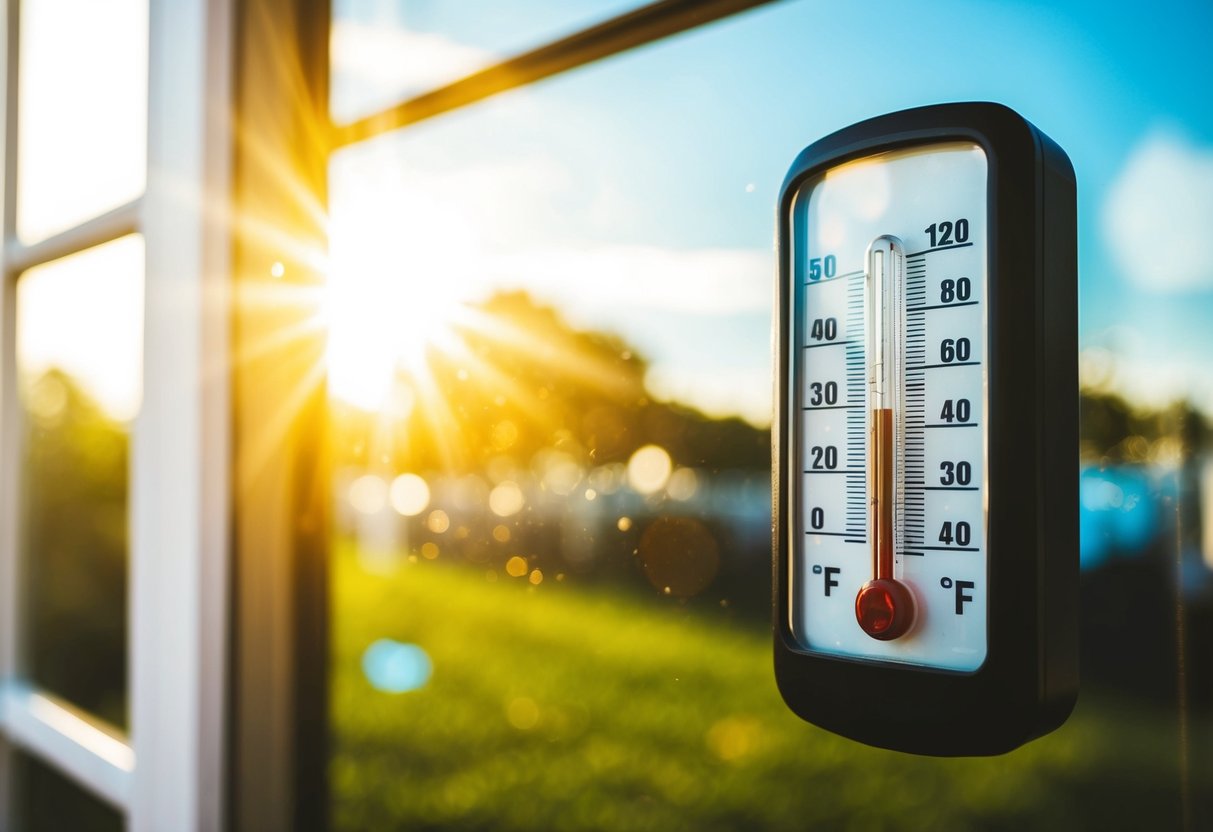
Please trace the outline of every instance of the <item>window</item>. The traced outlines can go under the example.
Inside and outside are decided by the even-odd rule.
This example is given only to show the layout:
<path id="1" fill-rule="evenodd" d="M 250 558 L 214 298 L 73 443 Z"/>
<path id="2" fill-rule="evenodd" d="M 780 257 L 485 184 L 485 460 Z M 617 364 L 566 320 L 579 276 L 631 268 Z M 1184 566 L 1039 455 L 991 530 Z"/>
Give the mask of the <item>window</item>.
<path id="1" fill-rule="evenodd" d="M 0 771 L 0 827 L 27 829 L 189 829 L 221 817 L 222 793 L 202 787 L 219 781 L 223 671 L 222 660 L 226 515 L 226 419 L 210 415 L 226 401 L 225 338 L 214 322 L 226 315 L 216 246 L 204 242 L 217 207 L 196 198 L 222 181 L 227 133 L 225 88 L 206 62 L 222 60 L 227 44 L 217 3 L 199 20 L 208 3 L 151 3 L 129 0 L 60 3 L 27 0 L 7 3 L 7 135 L 17 138 L 4 151 L 3 255 L 0 259 Z"/>
<path id="2" fill-rule="evenodd" d="M 18 105 L 17 237 L 32 243 L 139 198 L 146 183 L 147 144 L 148 8 L 147 0 L 108 0 L 104 2 L 28 0 L 21 4 Z"/>
<path id="3" fill-rule="evenodd" d="M 1203 666 L 1208 577 L 1190 519 L 1179 533 L 1163 506 L 1193 511 L 1190 463 L 1209 442 L 1200 415 L 1181 409 L 1132 416 L 1090 362 L 1110 360 L 1100 342 L 1116 315 L 1084 264 L 1084 539 L 1084 694 L 1066 728 L 1005 758 L 964 762 L 906 757 L 859 747 L 799 724 L 780 703 L 769 670 L 769 311 L 771 210 L 785 167 L 808 141 L 862 117 L 943 98 L 1003 97 L 1059 137 L 1079 164 L 1080 188 L 1106 195 L 1107 179 L 1084 183 L 1081 160 L 1101 155 L 1102 130 L 1054 100 L 1100 83 L 1072 52 L 1067 19 L 1041 39 L 1031 13 L 991 9 L 891 42 L 878 76 L 854 61 L 855 38 L 875 12 L 781 2 L 588 65 L 569 57 L 557 78 L 518 70 L 543 64 L 525 55 L 466 79 L 397 90 L 412 97 L 337 129 L 327 185 L 330 221 L 329 382 L 334 455 L 329 678 L 332 753 L 328 776 L 333 827 L 779 828 L 847 824 L 1094 826 L 1199 818 L 1210 811 L 1207 755 L 1191 752 L 1213 694 L 1188 668 Z M 333 89 L 341 84 L 359 10 L 337 6 Z M 993 21 L 1025 58 L 999 66 L 978 48 Z M 1054 80 L 1046 98 L 1005 67 L 1026 65 Z M 1077 48 L 1104 51 L 1125 34 L 1112 25 Z M 1188 581 L 1178 585 L 1166 564 L 1175 533 Z M 1091 216 L 1081 226 L 1086 251 L 1107 249 Z M 405 16 L 392 31 L 404 38 L 422 34 Z M 562 40 L 534 54 L 578 53 Z M 1098 268 L 1113 274 L 1120 266 L 1097 254 Z M 1143 628 L 1131 608 L 1159 625 Z M 1175 390 L 1199 398 L 1200 385 Z"/>
<path id="4" fill-rule="evenodd" d="M 457 80 L 560 35 L 572 33 L 615 16 L 639 4 L 636 0 L 579 0 L 557 4 L 465 2 L 458 6 L 425 0 L 407 0 L 389 5 L 365 0 L 339 0 L 333 4 L 331 110 L 335 121 L 344 122 L 368 115 L 399 100 Z"/>
<path id="5" fill-rule="evenodd" d="M 1210 273 L 1197 245 L 1207 226 L 1213 117 L 1200 82 L 1213 75 L 1207 7 L 1180 3 L 1130 18 L 1039 4 L 845 4 L 712 0 L 433 3 L 428 0 L 8 0 L 0 267 L 0 828 L 30 829 L 763 828 L 858 826 L 1096 828 L 1211 825 L 1213 592 Z M 911 758 L 858 746 L 795 721 L 774 692 L 769 650 L 769 341 L 772 203 L 787 164 L 807 142 L 862 118 L 935 100 L 999 99 L 1026 113 L 1074 157 L 1081 207 L 1083 699 L 1065 728 L 1001 759 L 960 761 Z"/>
<path id="6" fill-rule="evenodd" d="M 55 803 L 38 797 L 43 783 L 67 796 L 64 811 L 86 799 L 69 797 L 83 787 L 110 802 L 122 802 L 132 757 L 129 745 L 128 622 L 131 432 L 141 401 L 144 257 L 142 239 L 133 234 L 146 165 L 147 7 L 140 2 L 77 5 L 92 26 L 65 26 L 61 8 L 37 1 L 22 4 L 19 28 L 9 33 L 9 48 L 17 54 L 18 97 L 8 105 L 19 139 L 5 171 L 18 184 L 4 211 L 11 256 L 5 260 L 6 351 L 5 431 L 9 518 L 4 558 L 10 591 L 3 604 L 12 665 L 6 668 L 4 734 L 29 750 L 14 776 L 31 791 L 32 802 L 17 802 L 17 814 L 32 826 L 56 823 Z M 103 69 L 82 77 L 70 71 L 72 55 L 83 53 Z M 89 138 L 70 125 L 73 114 L 104 125 Z M 71 772 L 76 784 L 54 774 L 56 767 Z"/>
<path id="7" fill-rule="evenodd" d="M 143 244 L 139 236 L 130 236 L 33 268 L 19 278 L 16 289 L 17 357 L 23 420 L 26 426 L 21 481 L 20 550 L 24 557 L 25 661 L 31 682 L 122 729 L 129 729 L 127 671 L 127 616 L 130 432 L 141 399 Z"/>

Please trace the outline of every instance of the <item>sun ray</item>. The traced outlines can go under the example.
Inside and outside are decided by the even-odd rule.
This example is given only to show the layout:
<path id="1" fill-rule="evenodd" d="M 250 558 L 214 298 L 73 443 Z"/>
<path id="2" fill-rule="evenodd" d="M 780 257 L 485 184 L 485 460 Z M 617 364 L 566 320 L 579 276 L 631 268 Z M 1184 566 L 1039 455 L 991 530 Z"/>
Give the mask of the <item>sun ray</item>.
<path id="1" fill-rule="evenodd" d="M 246 365 L 277 351 L 293 349 L 306 339 L 312 339 L 323 336 L 325 325 L 318 315 L 297 322 L 288 326 L 276 328 L 272 333 L 254 341 L 241 345 L 233 357 L 233 362 L 237 365 Z"/>
<path id="2" fill-rule="evenodd" d="M 275 454 L 280 452 L 280 446 L 290 434 L 291 425 L 302 412 L 308 399 L 317 393 L 324 383 L 326 369 L 322 361 L 316 361 L 286 393 L 247 437 L 239 451 L 242 458 L 236 469 L 242 472 L 241 492 L 250 489 L 266 468 L 267 464 Z"/>
<path id="3" fill-rule="evenodd" d="M 452 333 L 452 337 L 444 338 L 439 348 L 445 355 L 468 366 L 470 379 L 476 379 L 482 387 L 498 390 L 515 403 L 520 404 L 527 413 L 545 429 L 550 430 L 556 428 L 556 421 L 537 393 L 525 387 L 490 361 L 471 350 L 465 341 L 457 337 Z"/>
<path id="4" fill-rule="evenodd" d="M 418 373 L 411 378 L 417 397 L 419 412 L 429 428 L 429 434 L 437 444 L 437 450 L 444 469 L 450 471 L 458 469 L 457 441 L 462 437 L 459 423 L 454 417 L 446 400 L 439 389 L 431 373 L 427 371 Z"/>
<path id="5" fill-rule="evenodd" d="M 639 391 L 636 381 L 630 376 L 621 374 L 617 363 L 575 348 L 557 351 L 551 341 L 541 338 L 502 316 L 475 309 L 467 308 L 468 325 L 475 332 L 492 340 L 497 344 L 515 351 L 542 366 L 555 370 L 613 398 L 624 400 L 635 396 Z"/>

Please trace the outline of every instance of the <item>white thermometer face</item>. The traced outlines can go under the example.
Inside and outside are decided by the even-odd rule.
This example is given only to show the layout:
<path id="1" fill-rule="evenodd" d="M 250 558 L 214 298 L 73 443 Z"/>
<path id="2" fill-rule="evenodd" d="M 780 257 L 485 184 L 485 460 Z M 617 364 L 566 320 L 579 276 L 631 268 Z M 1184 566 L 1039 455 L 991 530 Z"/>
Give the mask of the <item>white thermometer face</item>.
<path id="1" fill-rule="evenodd" d="M 987 158 L 976 143 L 946 142 L 886 152 L 835 167 L 800 187 L 793 208 L 794 333 L 789 361 L 794 373 L 793 407 L 796 411 L 789 476 L 794 489 L 790 547 L 792 632 L 804 649 L 821 654 L 900 663 L 964 672 L 980 669 L 987 655 L 987 365 Z"/>

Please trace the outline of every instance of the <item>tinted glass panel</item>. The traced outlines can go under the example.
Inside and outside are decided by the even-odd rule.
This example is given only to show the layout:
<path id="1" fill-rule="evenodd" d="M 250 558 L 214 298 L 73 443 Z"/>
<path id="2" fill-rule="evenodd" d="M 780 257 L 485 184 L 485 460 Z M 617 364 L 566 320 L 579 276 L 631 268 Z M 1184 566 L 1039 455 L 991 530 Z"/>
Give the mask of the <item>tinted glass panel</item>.
<path id="1" fill-rule="evenodd" d="M 26 242 L 42 238 L 137 197 L 143 191 L 146 178 L 147 38 L 147 5 L 145 0 L 25 0 L 21 6 L 17 231 Z"/>
<path id="2" fill-rule="evenodd" d="M 557 3 L 534 0 L 506 3 L 489 0 L 462 0 L 458 3 L 425 0 L 334 0 L 331 45 L 332 78 L 330 108 L 336 121 L 349 121 L 427 90 L 454 81 L 501 60 L 612 17 L 640 4 L 637 0 L 575 0 Z"/>
<path id="3" fill-rule="evenodd" d="M 1197 104 L 1213 58 L 1187 26 L 1148 25 L 1033 5 L 934 6 L 909 37 L 885 40 L 869 62 L 855 58 L 873 19 L 905 19 L 905 8 L 781 3 L 345 150 L 333 158 L 330 382 L 336 443 L 331 783 L 337 828 L 834 828 L 1117 828 L 1208 824 L 1213 812 L 1213 591 L 1208 424 L 1213 276 L 1187 253 L 1212 219 L 1199 186 L 1213 156 L 1213 112 Z M 770 670 L 768 453 L 771 230 L 779 184 L 794 155 L 812 140 L 867 116 L 934 101 L 982 97 L 1006 99 L 1064 145 L 1079 177 L 1083 366 L 1082 541 L 1083 691 L 1074 717 L 1059 731 L 1000 759 L 936 760 L 869 749 L 799 723 L 778 699 Z M 1165 48 L 1177 64 L 1164 73 L 1143 45 Z M 1211 26 L 1208 9 L 1187 11 Z"/>
<path id="4" fill-rule="evenodd" d="M 141 237 L 132 236 L 28 271 L 17 280 L 17 305 L 19 384 L 25 431 L 21 505 L 23 567 L 27 580 L 25 662 L 34 683 L 119 726 L 127 724 L 128 467 L 130 426 L 141 396 L 143 243 Z"/>

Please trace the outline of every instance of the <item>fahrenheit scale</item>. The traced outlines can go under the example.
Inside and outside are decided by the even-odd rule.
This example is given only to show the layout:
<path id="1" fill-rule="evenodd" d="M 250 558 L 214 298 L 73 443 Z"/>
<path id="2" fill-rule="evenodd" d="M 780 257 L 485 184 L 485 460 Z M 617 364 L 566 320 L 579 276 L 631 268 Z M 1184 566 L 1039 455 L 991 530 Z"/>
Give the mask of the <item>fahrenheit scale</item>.
<path id="1" fill-rule="evenodd" d="M 873 745 L 937 755 L 1000 754 L 1060 725 L 1073 706 L 1077 682 L 1077 388 L 1074 176 L 1064 152 L 1016 113 L 996 104 L 953 104 L 904 111 L 854 125 L 807 147 L 788 172 L 779 207 L 780 267 L 776 370 L 780 385 L 774 466 L 776 675 L 782 694 L 794 711 L 814 723 Z"/>

